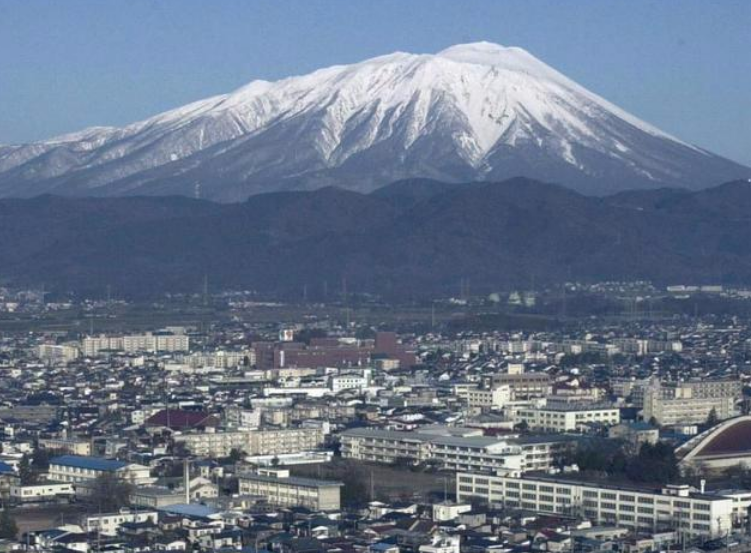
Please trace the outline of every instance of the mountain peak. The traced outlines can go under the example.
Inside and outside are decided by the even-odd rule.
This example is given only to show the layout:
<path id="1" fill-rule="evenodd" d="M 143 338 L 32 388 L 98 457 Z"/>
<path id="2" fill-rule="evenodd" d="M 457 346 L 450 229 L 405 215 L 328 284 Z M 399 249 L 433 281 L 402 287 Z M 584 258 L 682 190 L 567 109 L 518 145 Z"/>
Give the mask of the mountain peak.
<path id="1" fill-rule="evenodd" d="M 338 65 L 274 82 L 257 80 L 230 93 L 195 102 L 121 128 L 94 128 L 46 141 L 24 145 L 0 147 L 0 196 L 31 196 L 48 192 L 77 195 L 156 195 L 175 194 L 234 201 L 265 191 L 319 188 L 330 184 L 365 192 L 404 178 L 428 178 L 448 181 L 499 180 L 520 175 L 544 181 L 559 182 L 583 192 L 601 194 L 637 187 L 687 186 L 695 188 L 751 176 L 751 170 L 684 143 L 629 114 L 572 81 L 521 48 L 478 42 L 452 46 L 434 54 L 394 53 L 350 65 Z"/>

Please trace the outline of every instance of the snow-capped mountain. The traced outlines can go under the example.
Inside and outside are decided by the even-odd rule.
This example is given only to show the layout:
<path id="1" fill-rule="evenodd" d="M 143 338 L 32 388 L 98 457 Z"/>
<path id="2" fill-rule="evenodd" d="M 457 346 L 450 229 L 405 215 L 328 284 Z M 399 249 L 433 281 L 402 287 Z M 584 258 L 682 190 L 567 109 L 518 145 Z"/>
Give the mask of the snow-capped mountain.
<path id="1" fill-rule="evenodd" d="M 402 178 L 425 177 L 448 181 L 497 180 L 519 175 L 561 183 L 584 192 L 604 194 L 622 189 L 670 186 L 697 188 L 751 175 L 751 170 L 668 135 L 593 94 L 523 50 L 486 43 L 457 45 L 433 55 L 396 53 L 349 65 L 335 66 L 274 82 L 255 81 L 233 92 L 202 100 L 121 128 L 98 127 L 36 143 L 0 147 L 0 196 L 31 196 L 43 193 L 88 195 L 179 194 L 226 201 L 240 200 L 259 192 L 290 189 L 308 189 L 334 185 L 365 192 Z"/>

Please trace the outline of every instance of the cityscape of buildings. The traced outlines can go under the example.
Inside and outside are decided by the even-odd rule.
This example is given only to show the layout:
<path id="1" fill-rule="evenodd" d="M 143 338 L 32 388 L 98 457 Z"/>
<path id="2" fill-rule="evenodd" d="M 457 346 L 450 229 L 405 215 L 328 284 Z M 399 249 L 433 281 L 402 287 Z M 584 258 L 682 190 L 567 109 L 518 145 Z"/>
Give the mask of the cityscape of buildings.
<path id="1" fill-rule="evenodd" d="M 230 300 L 230 316 L 216 321 L 117 331 L 51 330 L 0 333 L 0 496 L 3 506 L 0 528 L 5 548 L 39 551 L 221 551 L 427 553 L 566 551 L 654 551 L 745 547 L 751 520 L 751 417 L 747 392 L 751 378 L 751 331 L 738 317 L 629 318 L 625 324 L 604 319 L 574 319 L 551 330 L 452 330 L 444 323 L 395 332 L 384 325 L 352 321 L 345 307 L 344 317 L 254 322 L 239 315 L 259 306 Z M 51 304 L 46 312 L 73 308 Z M 113 306 L 87 307 L 101 313 Z"/>

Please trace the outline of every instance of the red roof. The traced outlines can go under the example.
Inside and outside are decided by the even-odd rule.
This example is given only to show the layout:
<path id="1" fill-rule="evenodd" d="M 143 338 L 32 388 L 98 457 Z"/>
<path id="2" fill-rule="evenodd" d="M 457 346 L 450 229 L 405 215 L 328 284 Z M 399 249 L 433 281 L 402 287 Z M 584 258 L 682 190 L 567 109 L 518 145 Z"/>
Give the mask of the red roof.
<path id="1" fill-rule="evenodd" d="M 716 455 L 751 454 L 751 421 L 745 420 L 741 420 L 721 430 L 697 451 L 696 457 L 712 456 Z"/>
<path id="2" fill-rule="evenodd" d="M 171 429 L 176 430 L 209 426 L 215 426 L 219 423 L 216 417 L 205 412 L 199 411 L 188 411 L 175 409 L 161 410 L 146 420 L 145 425 L 150 426 L 167 427 Z"/>

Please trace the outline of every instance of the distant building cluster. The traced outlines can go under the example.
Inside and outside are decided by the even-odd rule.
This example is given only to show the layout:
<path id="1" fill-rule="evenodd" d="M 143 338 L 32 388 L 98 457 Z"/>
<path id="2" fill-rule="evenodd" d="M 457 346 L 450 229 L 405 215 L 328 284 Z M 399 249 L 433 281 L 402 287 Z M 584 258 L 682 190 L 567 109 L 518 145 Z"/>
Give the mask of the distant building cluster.
<path id="1" fill-rule="evenodd" d="M 439 330 L 420 325 L 402 334 L 369 326 L 304 318 L 299 321 L 248 323 L 240 314 L 259 306 L 238 303 L 221 322 L 84 335 L 70 330 L 0 334 L 0 498 L 16 521 L 30 513 L 64 512 L 64 525 L 55 515 L 9 540 L 12 548 L 42 552 L 267 551 L 274 553 L 528 553 L 574 551 L 638 553 L 743 544 L 751 507 L 751 403 L 745 393 L 751 380 L 751 334 L 739 320 L 713 318 L 620 323 L 593 319 L 547 331 Z M 619 294 L 643 290 L 613 283 Z"/>

